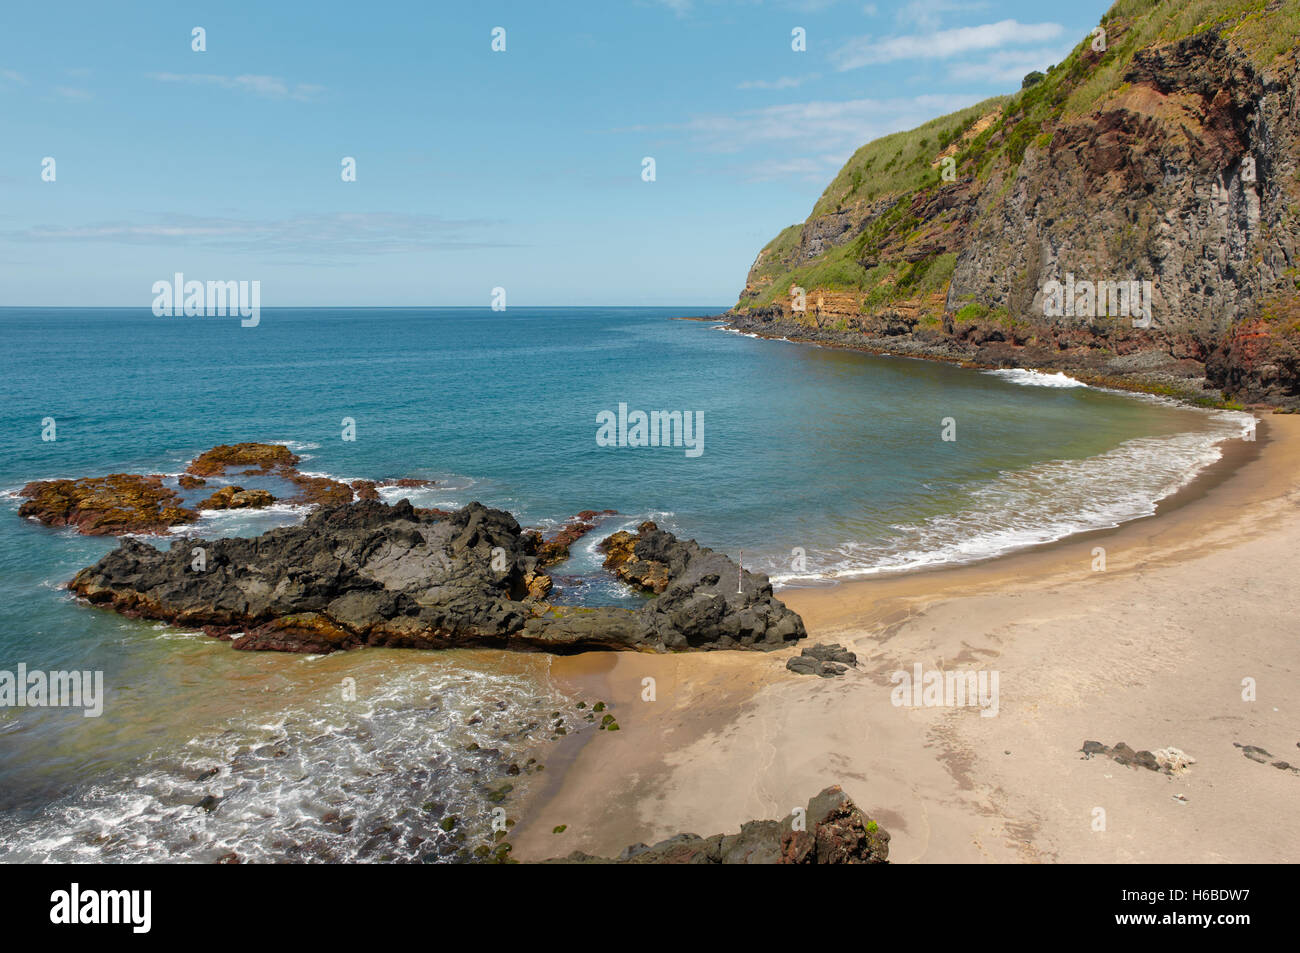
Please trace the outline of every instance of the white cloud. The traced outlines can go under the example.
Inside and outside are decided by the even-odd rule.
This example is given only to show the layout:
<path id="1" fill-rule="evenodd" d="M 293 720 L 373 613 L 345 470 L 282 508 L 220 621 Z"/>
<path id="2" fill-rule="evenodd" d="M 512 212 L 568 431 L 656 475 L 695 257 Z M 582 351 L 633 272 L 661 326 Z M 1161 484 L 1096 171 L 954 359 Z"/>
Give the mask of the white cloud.
<path id="1" fill-rule="evenodd" d="M 1015 20 L 1005 20 L 971 27 L 961 27 L 929 33 L 905 35 L 882 38 L 864 36 L 851 39 L 831 55 L 837 69 L 842 71 L 907 59 L 945 59 L 965 53 L 1054 40 L 1062 34 L 1064 28 L 1057 23 L 1022 24 Z"/>
<path id="2" fill-rule="evenodd" d="M 779 179 L 794 178 L 821 186 L 825 185 L 845 163 L 853 152 L 848 151 L 836 153 L 780 159 L 763 159 L 737 170 L 749 182 L 761 182 Z"/>
<path id="3" fill-rule="evenodd" d="M 265 98 L 282 100 L 287 99 L 302 101 L 310 100 L 324 90 L 323 86 L 311 84 L 291 84 L 277 77 L 263 75 L 245 74 L 233 77 L 213 74 L 191 74 L 155 73 L 148 77 L 160 82 L 215 86 L 227 89 L 245 92 Z"/>
<path id="4" fill-rule="evenodd" d="M 818 101 L 766 107 L 730 115 L 699 116 L 676 128 L 688 132 L 699 146 L 711 152 L 738 152 L 752 147 L 788 144 L 806 151 L 810 148 L 828 152 L 854 149 L 879 136 L 919 125 L 935 116 L 971 105 L 971 96 L 963 95 L 926 95 L 902 99 L 864 99 L 845 101 Z"/>
<path id="5" fill-rule="evenodd" d="M 679 17 L 683 16 L 690 11 L 692 4 L 691 0 L 657 0 L 657 2 L 673 11 Z"/>
<path id="6" fill-rule="evenodd" d="M 1050 47 L 1019 51 L 1002 51 L 979 61 L 952 64 L 948 70 L 949 79 L 961 82 L 981 82 L 1003 86 L 1013 82 L 1018 88 L 1025 75 L 1034 70 L 1045 71 L 1047 67 L 1062 62 L 1070 51 L 1070 47 Z"/>
<path id="7" fill-rule="evenodd" d="M 816 74 L 808 76 L 800 77 L 781 77 L 775 80 L 752 80 L 739 83 L 736 88 L 742 90 L 749 89 L 778 90 L 792 88 L 796 88 L 804 83 L 818 78 Z"/>
<path id="8" fill-rule="evenodd" d="M 945 17 L 952 14 L 972 12 L 989 9 L 990 4 L 984 0 L 911 0 L 896 11 L 895 18 L 897 23 L 928 31 L 934 31 L 944 23 Z"/>
<path id="9" fill-rule="evenodd" d="M 5 235 L 8 240 L 62 242 L 107 242 L 136 245 L 196 246 L 223 251 L 267 255 L 299 254 L 342 255 L 390 254 L 437 249 L 513 247 L 509 244 L 475 237 L 479 231 L 497 223 L 479 220 L 451 220 L 429 215 L 379 212 L 361 213 L 305 214 L 277 220 L 251 220 L 194 216 L 174 216 L 149 223 L 105 222 L 82 226 L 38 226 Z"/>
<path id="10" fill-rule="evenodd" d="M 7 69 L 0 70 L 0 78 L 24 86 L 28 85 L 28 82 L 24 76 L 16 71 Z"/>
<path id="11" fill-rule="evenodd" d="M 54 89 L 55 94 L 65 99 L 76 102 L 83 102 L 92 100 L 95 96 L 89 91 L 84 89 L 62 86 L 56 86 Z"/>

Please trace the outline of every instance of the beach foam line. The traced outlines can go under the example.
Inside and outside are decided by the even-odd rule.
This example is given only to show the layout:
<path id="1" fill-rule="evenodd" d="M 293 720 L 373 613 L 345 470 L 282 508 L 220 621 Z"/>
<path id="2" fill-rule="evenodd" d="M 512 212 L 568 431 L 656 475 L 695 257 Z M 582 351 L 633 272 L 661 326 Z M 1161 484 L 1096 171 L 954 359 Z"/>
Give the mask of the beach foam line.
<path id="1" fill-rule="evenodd" d="M 998 377 L 1011 383 L 1023 386 L 1034 386 L 1054 388 L 1073 388 L 1088 387 L 1089 385 L 1070 377 L 1062 372 L 1050 373 L 1031 369 L 1012 368 L 983 371 L 988 375 Z"/>
<path id="2" fill-rule="evenodd" d="M 291 440 L 270 440 L 266 443 L 284 446 L 291 451 L 295 453 L 299 453 L 305 451 L 320 449 L 321 444 L 312 442 L 306 442 Z"/>
<path id="3" fill-rule="evenodd" d="M 1253 427 L 1256 418 L 1244 412 L 1213 411 L 1211 430 L 1132 439 L 1103 454 L 1078 460 L 1056 460 L 1015 471 L 1003 471 L 998 478 L 970 490 L 969 505 L 957 512 L 933 517 L 914 525 L 895 525 L 898 536 L 884 543 L 845 543 L 831 550 L 834 561 L 814 571 L 773 574 L 770 579 L 777 585 L 851 578 L 978 562 L 1086 532 L 1115 528 L 1126 522 L 1156 514 L 1158 503 L 1192 483 L 1206 468 L 1223 458 L 1222 443 L 1245 437 Z"/>

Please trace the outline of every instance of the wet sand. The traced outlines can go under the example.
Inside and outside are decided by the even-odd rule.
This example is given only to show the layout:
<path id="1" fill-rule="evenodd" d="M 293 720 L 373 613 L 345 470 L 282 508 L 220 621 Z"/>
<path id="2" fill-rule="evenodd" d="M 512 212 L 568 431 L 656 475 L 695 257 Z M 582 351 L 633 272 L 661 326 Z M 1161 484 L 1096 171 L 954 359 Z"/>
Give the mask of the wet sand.
<path id="1" fill-rule="evenodd" d="M 1254 441 L 1229 441 L 1223 459 L 1148 518 L 977 565 L 784 591 L 780 596 L 805 619 L 811 642 L 840 642 L 858 653 L 860 666 L 835 680 L 795 675 L 783 667 L 795 650 L 668 655 L 590 653 L 555 660 L 550 672 L 564 690 L 609 703 L 621 730 L 589 732 L 569 745 L 512 835 L 515 858 L 527 861 L 581 851 L 603 855 L 686 831 L 706 835 L 737 830 L 744 820 L 782 817 L 828 784 L 838 783 L 891 833 L 895 862 L 1284 862 L 1300 858 L 1300 772 L 1250 760 L 1233 743 L 1266 748 L 1271 760 L 1300 765 L 1300 604 L 1295 561 L 1300 548 L 1300 416 L 1264 415 Z M 920 663 L 925 670 L 998 672 L 998 714 L 982 718 L 978 707 L 905 707 L 892 704 L 890 675 Z M 1145 749 L 1177 747 L 1197 760 L 1186 773 L 1173 777 L 1079 753 L 1085 739 Z M 1243 679 L 1254 679 L 1257 700 L 1243 700 Z"/>

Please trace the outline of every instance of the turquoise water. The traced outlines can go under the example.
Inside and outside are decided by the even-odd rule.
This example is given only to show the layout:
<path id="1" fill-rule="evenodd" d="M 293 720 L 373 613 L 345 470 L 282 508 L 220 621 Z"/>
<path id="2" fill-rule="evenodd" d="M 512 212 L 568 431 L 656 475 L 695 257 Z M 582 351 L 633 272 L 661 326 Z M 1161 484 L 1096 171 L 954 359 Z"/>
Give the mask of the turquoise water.
<path id="1" fill-rule="evenodd" d="M 325 820 L 341 803 L 366 818 L 417 798 L 477 798 L 466 772 L 493 773 L 456 752 L 483 727 L 465 723 L 505 697 L 510 731 L 532 722 L 528 712 L 558 704 L 542 659 L 501 660 L 496 654 L 374 652 L 324 660 L 239 653 L 200 635 L 118 618 L 77 605 L 59 587 L 115 544 L 20 521 L 12 492 L 28 480 L 128 472 L 176 474 L 196 454 L 218 443 L 280 440 L 305 457 L 301 469 L 342 478 L 426 477 L 439 481 L 429 490 L 385 492 L 427 506 L 451 507 L 475 499 L 511 510 L 523 524 L 549 527 L 583 509 L 618 509 L 598 535 L 650 518 L 793 585 L 977 559 L 1150 514 L 1156 502 L 1218 457 L 1217 443 L 1241 434 L 1243 415 L 1203 412 L 1021 372 L 1000 374 L 746 337 L 704 323 L 667 320 L 709 309 L 267 309 L 255 329 L 228 318 L 157 318 L 144 309 L 2 309 L 4 414 L 0 427 L 0 669 L 103 669 L 109 700 L 102 719 L 59 710 L 0 710 L 0 857 L 213 859 L 226 848 L 257 859 L 390 857 L 360 822 L 339 833 Z M 632 410 L 702 413 L 703 453 L 691 458 L 681 447 L 599 447 L 595 416 L 622 403 Z M 570 601 L 620 602 L 629 595 L 599 573 L 592 534 L 558 570 Z M 302 516 L 284 505 L 261 514 L 210 514 L 191 532 L 247 534 Z M 338 681 L 360 671 L 378 684 L 360 705 L 336 699 Z M 211 815 L 191 806 L 216 784 L 225 800 Z M 277 833 L 306 825 L 307 834 L 286 846 Z M 57 423 L 57 441 L 40 439 L 46 417 Z M 356 441 L 341 439 L 345 416 L 356 421 Z M 422 847 L 403 843 L 394 856 L 419 857 Z M 538 739 L 525 729 L 515 740 L 520 752 Z M 957 439 L 941 439 L 948 417 Z M 193 780 L 215 765 L 215 781 Z"/>

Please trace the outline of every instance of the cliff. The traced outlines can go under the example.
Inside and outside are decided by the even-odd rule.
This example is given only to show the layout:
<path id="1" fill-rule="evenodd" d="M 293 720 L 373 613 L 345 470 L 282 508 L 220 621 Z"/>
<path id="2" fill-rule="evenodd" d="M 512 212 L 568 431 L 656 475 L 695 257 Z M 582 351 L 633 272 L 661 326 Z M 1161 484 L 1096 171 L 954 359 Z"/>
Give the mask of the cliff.
<path id="1" fill-rule="evenodd" d="M 1104 38 L 1089 36 L 1047 74 L 1030 74 L 1022 90 L 861 147 L 819 199 L 807 221 L 784 230 L 759 252 L 730 320 L 740 330 L 874 350 L 996 365 L 1056 368 L 1082 377 L 1212 402 L 1234 401 L 1300 408 L 1300 77 L 1300 2 L 1121 0 L 1101 19 Z"/>

